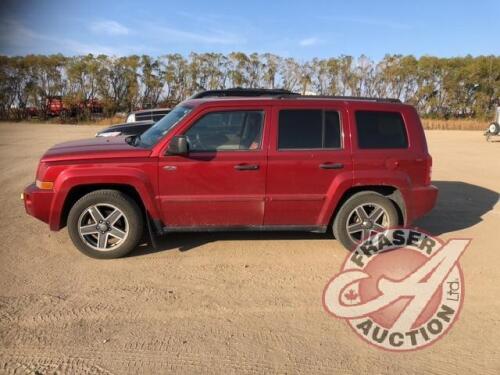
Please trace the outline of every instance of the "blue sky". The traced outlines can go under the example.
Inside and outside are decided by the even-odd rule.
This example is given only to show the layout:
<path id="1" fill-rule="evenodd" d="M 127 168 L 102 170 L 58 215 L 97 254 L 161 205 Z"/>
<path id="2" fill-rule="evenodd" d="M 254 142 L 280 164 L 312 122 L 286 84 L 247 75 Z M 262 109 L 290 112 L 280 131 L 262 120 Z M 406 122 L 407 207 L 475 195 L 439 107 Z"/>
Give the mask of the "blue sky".
<path id="1" fill-rule="evenodd" d="M 156 56 L 177 52 L 186 55 L 192 52 L 268 52 L 305 60 L 315 57 L 337 56 L 343 54 L 357 56 L 364 54 L 374 59 L 380 59 L 387 53 L 446 56 L 500 54 L 500 0 L 470 1 L 427 0 L 401 1 L 300 1 L 262 0 L 238 1 L 214 0 L 152 1 L 100 0 L 70 1 L 50 0 L 42 1 L 4 0 L 0 5 L 0 54 L 13 55 L 62 53 L 68 55 L 105 53 L 111 55 L 148 54 Z"/>

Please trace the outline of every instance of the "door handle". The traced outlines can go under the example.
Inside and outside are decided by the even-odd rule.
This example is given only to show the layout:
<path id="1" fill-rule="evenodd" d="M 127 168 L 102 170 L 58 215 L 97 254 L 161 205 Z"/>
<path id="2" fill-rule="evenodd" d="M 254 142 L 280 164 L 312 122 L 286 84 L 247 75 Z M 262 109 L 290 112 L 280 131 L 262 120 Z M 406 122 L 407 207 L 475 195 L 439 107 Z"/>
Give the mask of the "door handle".
<path id="1" fill-rule="evenodd" d="M 234 166 L 234 169 L 241 171 L 253 170 L 257 170 L 259 169 L 259 165 L 255 164 L 239 164 Z"/>
<path id="2" fill-rule="evenodd" d="M 322 169 L 341 169 L 345 166 L 341 163 L 323 163 L 318 166 Z"/>

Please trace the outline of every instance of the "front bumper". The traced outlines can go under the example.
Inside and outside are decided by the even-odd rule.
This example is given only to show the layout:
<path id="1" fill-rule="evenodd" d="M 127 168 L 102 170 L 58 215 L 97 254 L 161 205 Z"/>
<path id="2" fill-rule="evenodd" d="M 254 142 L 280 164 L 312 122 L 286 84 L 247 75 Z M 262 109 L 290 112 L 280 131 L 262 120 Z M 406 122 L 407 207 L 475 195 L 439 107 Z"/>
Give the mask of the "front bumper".
<path id="1" fill-rule="evenodd" d="M 23 199 L 26 212 L 30 215 L 46 223 L 49 223 L 51 207 L 54 194 L 53 190 L 42 190 L 36 187 L 34 183 L 26 187 L 21 197 Z"/>
<path id="2" fill-rule="evenodd" d="M 411 202 L 413 203 L 411 211 L 411 214 L 408 218 L 408 224 L 410 224 L 417 219 L 423 216 L 433 209 L 436 203 L 438 194 L 438 188 L 432 184 L 427 186 L 415 188 L 411 190 Z"/>

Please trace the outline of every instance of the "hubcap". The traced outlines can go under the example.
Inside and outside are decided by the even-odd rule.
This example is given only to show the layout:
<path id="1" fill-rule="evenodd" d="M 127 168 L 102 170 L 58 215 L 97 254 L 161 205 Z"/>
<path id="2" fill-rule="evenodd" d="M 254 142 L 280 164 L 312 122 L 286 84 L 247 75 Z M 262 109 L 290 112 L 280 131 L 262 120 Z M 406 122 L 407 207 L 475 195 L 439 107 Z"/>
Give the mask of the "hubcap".
<path id="1" fill-rule="evenodd" d="M 129 231 L 129 226 L 127 218 L 120 209 L 110 204 L 105 203 L 93 205 L 89 207 L 80 215 L 78 223 L 78 229 L 80 237 L 87 245 L 96 250 L 103 251 L 113 250 L 120 246 L 127 238 Z"/>
<path id="2" fill-rule="evenodd" d="M 380 232 L 388 228 L 389 222 L 388 214 L 380 205 L 373 203 L 367 203 L 358 206 L 352 210 L 348 216 L 348 219 L 346 225 L 346 230 L 351 240 L 356 243 L 359 243 L 366 239 L 376 232 Z"/>

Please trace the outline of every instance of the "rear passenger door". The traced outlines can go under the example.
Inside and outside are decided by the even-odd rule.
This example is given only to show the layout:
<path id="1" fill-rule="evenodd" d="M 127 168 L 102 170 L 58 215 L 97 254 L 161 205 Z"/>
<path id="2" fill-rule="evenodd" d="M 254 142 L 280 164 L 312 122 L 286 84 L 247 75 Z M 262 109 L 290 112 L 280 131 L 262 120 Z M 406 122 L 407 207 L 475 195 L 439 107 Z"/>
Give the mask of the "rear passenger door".
<path id="1" fill-rule="evenodd" d="M 328 196 L 332 195 L 333 181 L 342 174 L 352 178 L 352 164 L 348 128 L 347 113 L 340 104 L 329 104 L 325 106 L 314 107 L 308 106 L 291 108 L 286 106 L 274 107 L 273 112 L 273 120 L 268 157 L 268 168 L 266 190 L 266 201 L 264 219 L 264 225 L 287 225 L 310 226 L 326 225 L 329 219 L 324 212 Z"/>

